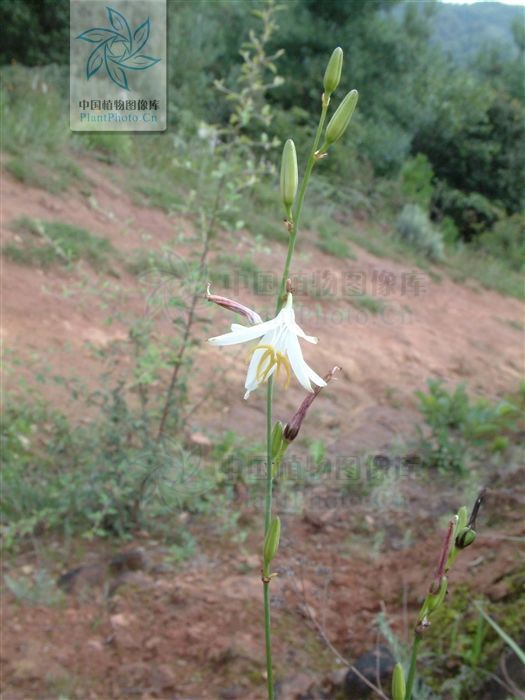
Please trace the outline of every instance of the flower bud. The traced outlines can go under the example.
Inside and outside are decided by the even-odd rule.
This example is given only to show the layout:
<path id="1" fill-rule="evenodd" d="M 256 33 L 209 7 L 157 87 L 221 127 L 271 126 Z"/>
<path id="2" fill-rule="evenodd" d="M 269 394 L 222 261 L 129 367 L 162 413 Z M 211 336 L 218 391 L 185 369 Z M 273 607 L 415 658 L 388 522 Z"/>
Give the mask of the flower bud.
<path id="1" fill-rule="evenodd" d="M 295 146 L 293 140 L 288 139 L 285 144 L 283 149 L 280 180 L 281 194 L 284 205 L 286 210 L 289 215 L 292 206 L 296 195 L 298 184 L 298 170 L 296 152 Z"/>
<path id="2" fill-rule="evenodd" d="M 272 476 L 273 478 L 277 476 L 282 460 L 289 444 L 283 437 L 284 426 L 279 420 L 274 426 L 272 433 Z"/>
<path id="3" fill-rule="evenodd" d="M 466 506 L 461 506 L 457 513 L 458 519 L 456 529 L 456 534 L 462 530 L 467 526 L 468 516 L 468 512 Z"/>
<path id="4" fill-rule="evenodd" d="M 323 387 L 316 386 L 313 392 L 306 397 L 301 404 L 296 412 L 288 423 L 284 427 L 283 435 L 284 440 L 287 445 L 294 440 L 297 436 L 307 412 L 314 400 L 320 392 Z M 327 385 L 332 380 L 336 372 L 342 368 L 335 366 L 330 372 L 325 375 L 324 379 Z"/>
<path id="5" fill-rule="evenodd" d="M 459 533 L 455 540 L 455 544 L 458 549 L 463 549 L 467 547 L 473 543 L 476 538 L 476 532 L 471 528 L 465 526 Z"/>
<path id="6" fill-rule="evenodd" d="M 405 700 L 405 695 L 406 689 L 404 673 L 403 666 L 399 663 L 397 663 L 394 668 L 392 680 L 392 700 Z"/>
<path id="7" fill-rule="evenodd" d="M 347 128 L 356 106 L 358 98 L 358 92 L 352 89 L 345 97 L 332 117 L 327 127 L 325 135 L 325 145 L 322 150 L 334 143 L 341 138 Z"/>
<path id="8" fill-rule="evenodd" d="M 281 525 L 279 516 L 275 516 L 272 520 L 266 534 L 263 551 L 264 567 L 266 568 L 275 556 L 277 552 L 279 544 Z"/>
<path id="9" fill-rule="evenodd" d="M 429 615 L 439 607 L 445 598 L 448 586 L 448 581 L 446 576 L 443 576 L 440 581 L 438 590 L 434 594 L 434 592 L 428 593 L 426 601 L 427 607 L 426 614 Z"/>
<path id="10" fill-rule="evenodd" d="M 337 88 L 340 81 L 343 61 L 343 50 L 338 46 L 333 52 L 327 66 L 324 77 L 324 89 L 326 96 L 330 96 Z"/>

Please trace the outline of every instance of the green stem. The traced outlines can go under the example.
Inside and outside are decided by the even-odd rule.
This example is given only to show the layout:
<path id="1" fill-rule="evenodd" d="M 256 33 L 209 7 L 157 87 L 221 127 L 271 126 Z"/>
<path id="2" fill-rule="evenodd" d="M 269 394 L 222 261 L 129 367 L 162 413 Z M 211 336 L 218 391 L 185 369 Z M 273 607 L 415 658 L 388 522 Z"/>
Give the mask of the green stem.
<path id="1" fill-rule="evenodd" d="M 286 281 L 289 275 L 289 270 L 293 254 L 305 196 L 308 184 L 314 165 L 316 161 L 315 154 L 318 148 L 320 139 L 323 129 L 328 107 L 328 102 L 323 95 L 322 110 L 321 115 L 314 141 L 308 160 L 295 206 L 295 210 L 289 240 L 288 251 L 283 274 L 280 286 L 276 311 L 280 311 L 285 301 L 285 293 Z"/>
<path id="2" fill-rule="evenodd" d="M 273 376 L 268 379 L 267 392 L 266 419 L 267 429 L 266 433 L 267 453 L 266 489 L 265 506 L 264 531 L 265 537 L 271 521 L 272 501 L 272 412 L 273 390 Z M 267 675 L 268 699 L 273 700 L 274 696 L 271 636 L 270 598 L 269 583 L 265 580 L 270 574 L 269 567 L 265 567 L 263 571 L 264 615 L 265 640 Z"/>
<path id="3" fill-rule="evenodd" d="M 407 679 L 405 695 L 405 700 L 411 700 L 413 687 L 415 678 L 416 666 L 418 651 L 421 640 L 421 638 L 417 633 L 414 637 L 410 664 L 409 671 Z"/>
<path id="4" fill-rule="evenodd" d="M 294 249 L 307 186 L 315 163 L 315 156 L 323 129 L 328 107 L 328 102 L 323 96 L 321 116 L 298 195 L 289 239 L 288 250 L 278 296 L 276 308 L 277 314 L 283 306 L 285 290 Z M 271 521 L 272 509 L 272 488 L 273 484 L 272 469 L 272 429 L 273 376 L 268 379 L 266 415 L 267 461 L 264 525 L 265 536 Z M 272 659 L 271 634 L 270 597 L 268 578 L 270 573 L 269 568 L 263 570 L 264 614 L 265 641 L 267 676 L 268 700 L 274 700 L 273 672 Z"/>

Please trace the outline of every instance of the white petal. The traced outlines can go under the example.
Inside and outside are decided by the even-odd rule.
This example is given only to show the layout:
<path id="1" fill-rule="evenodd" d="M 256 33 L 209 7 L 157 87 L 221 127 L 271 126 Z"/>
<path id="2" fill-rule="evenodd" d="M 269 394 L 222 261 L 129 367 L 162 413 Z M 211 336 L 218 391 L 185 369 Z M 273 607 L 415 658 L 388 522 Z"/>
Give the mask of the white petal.
<path id="1" fill-rule="evenodd" d="M 232 324 L 237 327 L 234 331 L 215 337 L 210 338 L 208 342 L 214 345 L 221 346 L 231 345 L 239 343 L 243 343 L 257 338 L 262 336 L 276 325 L 276 319 L 272 319 L 272 320 L 249 327 L 242 326 L 237 324 Z"/>
<path id="2" fill-rule="evenodd" d="M 312 382 L 318 386 L 323 387 L 327 385 L 327 382 L 316 373 L 310 366 L 305 363 L 307 368 L 308 375 Z"/>
<path id="3" fill-rule="evenodd" d="M 319 343 L 318 342 L 318 338 L 313 336 L 306 335 L 305 333 L 297 323 L 292 324 L 292 329 L 295 333 L 295 334 L 308 342 L 315 344 Z"/>
<path id="4" fill-rule="evenodd" d="M 308 374 L 308 366 L 304 360 L 297 336 L 294 333 L 290 332 L 287 337 L 286 346 L 287 344 L 287 353 L 292 369 L 301 385 L 309 392 L 313 392 Z"/>

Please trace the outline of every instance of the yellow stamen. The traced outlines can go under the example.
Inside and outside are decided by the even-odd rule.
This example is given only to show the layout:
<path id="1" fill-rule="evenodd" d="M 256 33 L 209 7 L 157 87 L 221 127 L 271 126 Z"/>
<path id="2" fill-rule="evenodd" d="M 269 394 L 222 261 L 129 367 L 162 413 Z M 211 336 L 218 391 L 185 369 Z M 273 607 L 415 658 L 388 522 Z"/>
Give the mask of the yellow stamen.
<path id="1" fill-rule="evenodd" d="M 261 344 L 255 347 L 254 352 L 260 349 L 265 351 L 261 356 L 257 365 L 256 372 L 256 378 L 258 383 L 264 383 L 268 378 L 270 372 L 275 365 L 276 367 L 276 375 L 278 379 L 281 373 L 281 368 L 284 368 L 285 374 L 284 387 L 288 389 L 291 379 L 291 367 L 288 358 L 283 354 L 276 351 L 274 347 L 270 345 Z"/>

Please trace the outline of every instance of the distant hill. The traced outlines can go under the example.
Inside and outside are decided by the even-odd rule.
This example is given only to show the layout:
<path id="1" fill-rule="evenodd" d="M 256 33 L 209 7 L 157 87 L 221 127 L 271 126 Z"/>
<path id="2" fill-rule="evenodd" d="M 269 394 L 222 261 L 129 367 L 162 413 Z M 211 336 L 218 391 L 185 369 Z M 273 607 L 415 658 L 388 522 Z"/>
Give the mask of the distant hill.
<path id="1" fill-rule="evenodd" d="M 497 2 L 480 2 L 469 5 L 450 4 L 436 1 L 433 15 L 430 20 L 432 28 L 432 41 L 459 63 L 464 63 L 475 56 L 482 47 L 495 42 L 506 44 L 515 52 L 511 29 L 513 21 L 525 22 L 525 7 L 507 5 Z M 402 10 L 404 2 L 396 7 L 396 14 Z M 421 7 L 427 3 L 420 0 Z"/>

